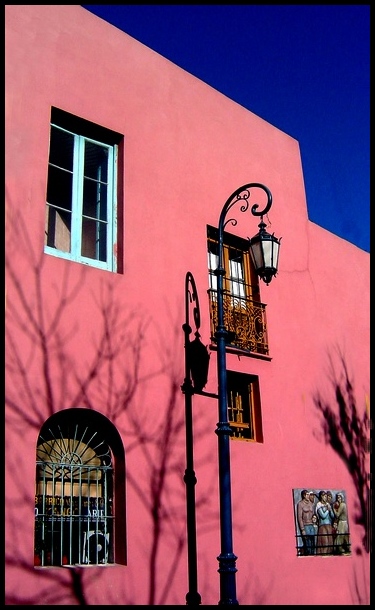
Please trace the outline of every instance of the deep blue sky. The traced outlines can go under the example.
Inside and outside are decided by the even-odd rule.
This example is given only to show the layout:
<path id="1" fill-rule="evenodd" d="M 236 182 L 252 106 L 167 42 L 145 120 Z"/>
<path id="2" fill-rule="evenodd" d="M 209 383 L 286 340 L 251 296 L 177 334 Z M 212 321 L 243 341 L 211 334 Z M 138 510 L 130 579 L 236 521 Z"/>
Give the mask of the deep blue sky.
<path id="1" fill-rule="evenodd" d="M 297 140 L 300 145 L 309 217 L 312 221 L 368 252 L 370 248 L 369 139 L 370 5 L 99 5 L 81 5 L 107 21 Z"/>

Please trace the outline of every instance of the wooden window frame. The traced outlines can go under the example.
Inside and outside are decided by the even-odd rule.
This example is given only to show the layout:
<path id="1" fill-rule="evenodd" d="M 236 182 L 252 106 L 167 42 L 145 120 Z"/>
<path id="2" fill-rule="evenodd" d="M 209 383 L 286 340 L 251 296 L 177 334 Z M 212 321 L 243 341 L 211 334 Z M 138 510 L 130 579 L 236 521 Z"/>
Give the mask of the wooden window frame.
<path id="1" fill-rule="evenodd" d="M 225 275 L 223 279 L 223 293 L 224 323 L 228 331 L 228 347 L 249 355 L 268 358 L 269 353 L 266 312 L 266 305 L 260 302 L 260 294 L 259 279 L 254 268 L 249 251 L 249 245 L 247 240 L 224 231 L 223 242 L 223 264 L 225 271 Z M 209 296 L 211 331 L 211 340 L 216 343 L 215 337 L 217 317 L 217 278 L 215 272 L 218 265 L 218 230 L 208 225 L 207 230 L 207 245 L 209 284 Z M 241 273 L 233 273 L 235 266 L 230 262 L 236 259 L 240 259 Z"/>
<path id="2" fill-rule="evenodd" d="M 231 440 L 263 443 L 263 437 L 261 413 L 261 406 L 259 384 L 259 380 L 257 376 L 247 374 L 228 370 L 227 375 L 228 418 L 232 432 Z"/>

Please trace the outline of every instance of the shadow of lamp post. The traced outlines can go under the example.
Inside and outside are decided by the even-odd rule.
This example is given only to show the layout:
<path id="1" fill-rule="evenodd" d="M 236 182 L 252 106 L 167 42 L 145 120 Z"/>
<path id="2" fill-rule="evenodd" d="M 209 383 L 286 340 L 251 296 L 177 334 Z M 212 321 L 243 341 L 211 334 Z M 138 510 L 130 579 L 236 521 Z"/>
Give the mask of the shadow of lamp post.
<path id="1" fill-rule="evenodd" d="M 184 343 L 185 353 L 185 375 L 184 382 L 181 388 L 185 396 L 186 457 L 186 468 L 184 478 L 186 486 L 187 528 L 188 568 L 188 574 L 189 590 L 186 596 L 186 605 L 201 605 L 201 597 L 198 591 L 197 574 L 197 555 L 195 501 L 195 486 L 197 481 L 194 470 L 193 449 L 192 397 L 194 393 L 201 393 L 207 381 L 209 361 L 209 355 L 206 348 L 200 340 L 199 330 L 200 326 L 200 313 L 198 296 L 194 279 L 191 273 L 187 272 L 185 280 L 185 322 L 183 328 L 185 339 Z M 192 332 L 189 317 L 190 303 L 195 303 L 193 310 L 193 315 L 195 327 L 195 339 L 191 342 L 189 337 Z"/>
<path id="2" fill-rule="evenodd" d="M 249 240 L 250 253 L 257 275 L 268 285 L 277 272 L 280 239 L 266 232 L 266 225 L 263 221 L 263 216 L 270 210 L 272 203 L 272 195 L 267 187 L 259 183 L 249 183 L 235 190 L 223 206 L 219 219 L 218 234 L 218 267 L 215 272 L 217 279 L 217 324 L 215 336 L 217 343 L 218 406 L 219 420 L 215 431 L 218 437 L 219 469 L 220 521 L 221 552 L 218 557 L 220 580 L 220 598 L 219 605 L 231 605 L 238 604 L 236 597 L 236 556 L 233 552 L 230 463 L 229 439 L 232 432 L 228 420 L 227 380 L 226 361 L 226 343 L 228 339 L 228 332 L 224 323 L 224 306 L 223 285 L 225 276 L 223 243 L 225 226 L 230 222 L 234 227 L 238 220 L 231 218 L 226 220 L 227 213 L 235 204 L 239 204 L 241 212 L 246 212 L 250 206 L 250 189 L 259 189 L 265 192 L 267 196 L 267 202 L 263 210 L 258 211 L 259 205 L 254 203 L 251 208 L 251 213 L 255 216 L 260 216 L 259 233 Z"/>

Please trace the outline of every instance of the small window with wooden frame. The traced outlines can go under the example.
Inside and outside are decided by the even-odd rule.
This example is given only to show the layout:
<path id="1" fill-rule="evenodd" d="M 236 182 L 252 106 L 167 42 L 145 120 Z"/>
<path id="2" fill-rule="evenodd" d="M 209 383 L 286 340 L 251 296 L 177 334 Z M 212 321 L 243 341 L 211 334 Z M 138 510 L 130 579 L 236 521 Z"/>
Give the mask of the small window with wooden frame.
<path id="1" fill-rule="evenodd" d="M 231 440 L 237 440 L 263 442 L 260 398 L 259 381 L 257 376 L 231 371 L 227 371 L 228 420 L 232 431 Z"/>
<path id="2" fill-rule="evenodd" d="M 250 257 L 248 240 L 239 237 L 225 232 L 223 244 L 223 263 L 225 270 L 225 275 L 223 279 L 223 296 L 224 324 L 228 332 L 228 346 L 247 352 L 265 355 L 269 354 L 266 314 L 266 307 L 260 300 L 259 280 Z M 219 260 L 218 251 L 218 230 L 210 226 L 207 228 L 208 248 L 209 292 L 211 335 L 211 341 L 216 342 L 215 336 L 217 323 L 217 277 L 216 272 Z"/>

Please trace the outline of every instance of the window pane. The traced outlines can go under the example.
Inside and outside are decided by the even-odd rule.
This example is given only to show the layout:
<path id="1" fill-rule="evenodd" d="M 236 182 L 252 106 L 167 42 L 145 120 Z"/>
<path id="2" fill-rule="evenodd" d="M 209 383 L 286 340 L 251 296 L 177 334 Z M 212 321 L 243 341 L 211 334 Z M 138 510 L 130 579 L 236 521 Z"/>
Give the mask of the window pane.
<path id="1" fill-rule="evenodd" d="M 48 173 L 47 196 L 47 202 L 51 205 L 68 210 L 72 210 L 72 186 L 73 174 L 69 172 L 50 165 Z"/>
<path id="2" fill-rule="evenodd" d="M 92 219 L 99 219 L 107 222 L 107 185 L 85 178 L 84 182 L 83 203 L 83 215 L 91 218 Z"/>
<path id="3" fill-rule="evenodd" d="M 56 209 L 47 205 L 46 212 L 45 244 L 45 245 L 54 248 L 63 252 L 71 252 L 71 213 Z"/>
<path id="4" fill-rule="evenodd" d="M 74 135 L 61 130 L 56 127 L 52 126 L 51 127 L 50 150 L 49 161 L 52 164 L 70 171 L 74 170 L 73 169 L 74 136 Z"/>
<path id="5" fill-rule="evenodd" d="M 230 267 L 231 291 L 233 296 L 241 297 L 245 297 L 244 274 L 243 269 L 242 256 L 237 256 L 239 257 L 229 260 Z"/>
<path id="6" fill-rule="evenodd" d="M 83 217 L 82 226 L 82 256 L 105 262 L 107 257 L 106 253 L 107 251 L 107 225 L 103 222 L 91 220 Z"/>
<path id="7" fill-rule="evenodd" d="M 218 264 L 217 256 L 211 252 L 208 252 L 208 260 L 209 272 L 210 288 L 215 291 L 217 291 L 217 277 L 214 272 L 217 268 Z M 214 295 L 212 295 L 212 298 L 214 298 Z"/>
<path id="8" fill-rule="evenodd" d="M 230 260 L 230 270 L 231 276 L 233 279 L 242 280 L 243 282 L 243 276 L 242 265 L 240 260 Z"/>
<path id="9" fill-rule="evenodd" d="M 108 154 L 108 149 L 87 141 L 86 140 L 85 147 L 83 199 L 82 240 L 82 256 L 101 261 L 106 263 L 107 257 L 107 200 Z M 97 222 L 99 220 L 104 222 Z"/>
<path id="10" fill-rule="evenodd" d="M 108 149 L 88 141 L 85 141 L 85 156 L 84 173 L 85 177 L 106 183 L 108 179 Z"/>

